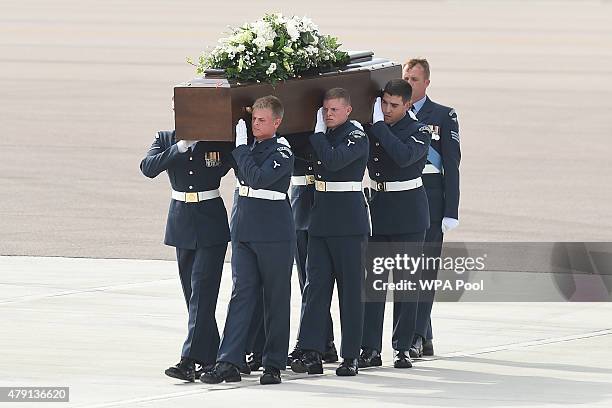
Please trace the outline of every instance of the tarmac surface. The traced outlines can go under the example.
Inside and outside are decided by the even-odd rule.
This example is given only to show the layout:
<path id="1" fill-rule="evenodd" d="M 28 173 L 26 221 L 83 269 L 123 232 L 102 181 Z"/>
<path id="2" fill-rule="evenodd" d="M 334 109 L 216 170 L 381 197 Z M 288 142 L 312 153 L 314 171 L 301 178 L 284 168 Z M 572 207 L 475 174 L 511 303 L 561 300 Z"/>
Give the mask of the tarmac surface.
<path id="1" fill-rule="evenodd" d="M 188 320 L 173 261 L 50 258 L 37 257 L 0 257 L 2 280 L 0 284 L 0 319 L 3 331 L 0 340 L 0 386 L 70 386 L 70 403 L 54 403 L 53 406 L 100 407 L 246 406 L 338 407 L 405 406 L 458 407 L 537 407 L 568 406 L 609 407 L 612 403 L 612 389 L 610 303 L 436 303 L 433 314 L 435 357 L 415 362 L 413 369 L 393 369 L 390 338 L 391 307 L 387 307 L 383 353 L 383 367 L 363 369 L 355 378 L 337 377 L 334 372 L 338 364 L 327 364 L 323 375 L 294 374 L 290 370 L 283 373 L 283 384 L 276 386 L 260 386 L 258 372 L 244 376 L 241 383 L 210 386 L 198 382 L 191 384 L 165 377 L 162 371 L 177 361 Z M 217 320 L 222 328 L 231 291 L 231 274 L 226 263 L 217 311 Z M 294 272 L 292 304 L 291 349 L 296 337 L 300 303 L 297 276 Z M 340 339 L 337 303 L 333 303 L 332 311 L 336 325 L 336 341 Z"/>
<path id="2" fill-rule="evenodd" d="M 282 386 L 261 387 L 255 374 L 234 385 L 183 384 L 163 376 L 163 369 L 177 361 L 186 327 L 186 315 L 172 249 L 161 244 L 170 191 L 165 175 L 148 181 L 137 168 L 157 130 L 174 127 L 170 106 L 173 85 L 196 75 L 184 59 L 214 45 L 228 25 L 238 25 L 272 11 L 310 16 L 324 32 L 340 37 L 345 49 L 364 50 L 401 62 L 412 56 L 427 56 L 432 66 L 431 98 L 458 110 L 462 145 L 460 227 L 446 236 L 452 241 L 611 241 L 612 107 L 612 1 L 379 1 L 349 0 L 199 2 L 195 1 L 3 0 L 0 17 L 0 322 L 0 386 L 70 386 L 70 403 L 53 406 L 102 407 L 161 407 L 192 404 L 251 406 L 390 406 L 493 407 L 612 406 L 611 303 L 436 303 L 433 314 L 436 356 L 416 362 L 412 370 L 392 369 L 388 313 L 383 368 L 362 370 L 354 379 L 336 378 L 332 364 L 321 377 L 284 373 Z M 221 329 L 232 287 L 227 264 L 216 314 Z M 294 273 L 291 338 L 295 339 L 299 315 L 299 290 Z M 229 210 L 234 182 L 231 173 L 223 181 L 222 194 Z M 338 322 L 336 303 L 332 314 Z"/>

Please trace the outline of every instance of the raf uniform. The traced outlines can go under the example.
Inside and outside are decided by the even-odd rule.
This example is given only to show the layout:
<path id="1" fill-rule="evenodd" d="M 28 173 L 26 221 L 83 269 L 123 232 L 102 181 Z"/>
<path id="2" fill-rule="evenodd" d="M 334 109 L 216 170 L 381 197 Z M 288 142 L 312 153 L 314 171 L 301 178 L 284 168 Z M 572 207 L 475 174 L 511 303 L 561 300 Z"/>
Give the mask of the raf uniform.
<path id="1" fill-rule="evenodd" d="M 315 185 L 314 164 L 315 154 L 309 142 L 310 133 L 287 136 L 295 155 L 295 163 L 291 180 L 290 195 L 291 206 L 296 229 L 296 253 L 295 258 L 300 288 L 302 295 L 306 282 L 306 267 L 308 240 L 308 230 L 310 222 L 311 209 L 314 203 Z M 337 355 L 334 343 L 333 322 L 330 311 L 326 317 L 328 322 L 327 331 L 326 350 L 322 360 L 330 363 L 337 361 Z M 299 342 L 290 357 L 297 358 L 300 352 Z"/>
<path id="2" fill-rule="evenodd" d="M 140 165 L 142 173 L 148 177 L 153 178 L 166 170 L 172 187 L 172 198 L 168 214 L 164 244 L 176 247 L 177 258 L 181 283 L 189 314 L 188 334 L 183 346 L 181 356 L 185 359 L 194 360 L 204 365 L 214 363 L 219 343 L 219 334 L 215 317 L 215 312 L 226 249 L 230 236 L 226 210 L 222 199 L 219 194 L 220 179 L 232 168 L 231 144 L 220 142 L 199 141 L 181 154 L 173 131 L 160 131 Z M 190 378 L 182 378 L 193 380 L 192 368 L 184 366 L 179 367 Z M 177 374 L 176 370 L 169 369 L 168 375 Z"/>
<path id="3" fill-rule="evenodd" d="M 400 243 L 402 250 L 410 256 L 420 257 L 426 229 L 429 227 L 429 214 L 427 198 L 421 177 L 430 143 L 431 135 L 429 128 L 408 114 L 391 126 L 381 120 L 366 128 L 370 141 L 370 154 L 368 162 L 368 172 L 372 180 L 370 206 L 372 220 L 373 232 L 370 243 Z M 370 301 L 365 304 L 363 337 L 362 342 L 363 353 L 360 359 L 360 366 L 381 365 L 380 352 L 382 348 L 382 338 L 385 302 L 386 301 Z M 412 344 L 416 324 L 417 302 L 396 302 L 394 307 L 397 318 L 394 322 L 392 341 L 393 348 L 397 351 L 395 357 L 395 367 L 400 368 L 410 367 L 411 363 L 407 353 Z M 385 283 L 388 276 L 380 276 Z M 394 280 L 399 281 L 400 276 L 394 276 Z"/>
<path id="4" fill-rule="evenodd" d="M 263 307 L 265 334 L 265 344 L 263 350 L 263 366 L 280 370 L 285 369 L 289 338 L 290 284 L 295 242 L 295 228 L 287 195 L 294 159 L 291 149 L 274 137 L 256 143 L 252 146 L 240 145 L 232 153 L 236 162 L 235 172 L 240 183 L 238 199 L 232 227 L 232 266 L 233 288 L 223 335 L 217 358 L 217 369 L 201 377 L 204 382 L 239 381 L 240 377 L 236 370 L 228 367 L 227 362 L 236 368 L 243 363 L 253 312 L 263 291 Z"/>
<path id="5" fill-rule="evenodd" d="M 458 220 L 459 195 L 459 166 L 461 157 L 458 118 L 454 109 L 434 102 L 426 96 L 413 104 L 413 109 L 419 121 L 429 126 L 433 133 L 432 140 L 423 174 L 423 181 L 428 196 L 431 225 L 426 233 L 425 240 L 424 255 L 430 257 L 440 257 L 443 239 L 442 220 L 446 218 Z M 415 343 L 427 339 L 424 350 L 426 355 L 433 355 L 431 324 L 430 318 L 433 301 L 433 293 L 429 293 L 426 297 L 427 301 L 419 302 L 416 332 L 419 336 Z M 428 279 L 437 279 L 438 268 L 424 271 L 424 277 Z M 416 356 L 422 353 L 421 344 L 414 344 L 417 346 L 410 352 Z"/>
<path id="6" fill-rule="evenodd" d="M 335 279 L 338 287 L 342 330 L 341 355 L 345 360 L 337 371 L 337 375 L 355 375 L 363 324 L 363 306 L 361 295 L 365 268 L 364 260 L 367 237 L 370 231 L 367 206 L 361 184 L 367 163 L 369 143 L 366 134 L 351 122 L 347 121 L 334 129 L 328 129 L 327 133 L 317 132 L 309 137 L 316 156 L 313 166 L 315 181 L 314 203 L 311 210 L 308 232 L 309 236 L 306 266 L 306 283 L 303 294 L 302 311 L 298 342 L 301 348 L 309 351 L 301 358 L 292 362 L 292 369 L 298 372 L 321 373 L 322 369 L 320 357 L 326 346 L 327 321 Z"/>

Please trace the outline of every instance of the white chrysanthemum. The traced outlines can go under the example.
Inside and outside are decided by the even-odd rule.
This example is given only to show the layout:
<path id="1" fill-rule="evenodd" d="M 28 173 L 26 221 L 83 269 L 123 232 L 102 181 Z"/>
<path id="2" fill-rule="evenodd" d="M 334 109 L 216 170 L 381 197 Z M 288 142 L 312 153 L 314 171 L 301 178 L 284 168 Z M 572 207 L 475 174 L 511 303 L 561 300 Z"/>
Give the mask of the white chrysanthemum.
<path id="1" fill-rule="evenodd" d="M 276 71 L 277 67 L 276 63 L 271 63 L 267 70 L 266 69 L 266 74 L 269 75 Z"/>

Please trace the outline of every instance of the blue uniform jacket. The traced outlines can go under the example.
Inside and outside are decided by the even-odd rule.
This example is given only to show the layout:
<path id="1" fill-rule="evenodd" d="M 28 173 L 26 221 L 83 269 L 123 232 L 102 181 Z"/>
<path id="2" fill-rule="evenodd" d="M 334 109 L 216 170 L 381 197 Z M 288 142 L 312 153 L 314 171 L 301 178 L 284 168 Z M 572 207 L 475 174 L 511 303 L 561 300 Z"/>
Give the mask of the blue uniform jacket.
<path id="1" fill-rule="evenodd" d="M 431 138 L 430 128 L 406 115 L 401 120 L 391 126 L 382 121 L 366 127 L 366 131 L 370 140 L 370 153 L 368 163 L 368 171 L 371 179 L 378 182 L 397 181 L 405 181 L 420 177 L 424 167 Z M 429 206 L 425 190 L 422 186 L 412 190 L 393 192 L 381 192 L 373 191 L 370 203 L 373 231 L 373 235 L 391 235 L 425 231 L 429 226 Z"/>
<path id="2" fill-rule="evenodd" d="M 349 121 L 326 133 L 316 133 L 310 136 L 310 141 L 316 156 L 313 166 L 316 181 L 349 181 L 362 182 L 367 163 L 369 144 L 368 139 L 364 132 Z M 308 234 L 315 236 L 340 236 L 369 234 L 370 230 L 365 198 L 362 191 L 348 192 L 325 192 L 315 191 Z"/>
<path id="3" fill-rule="evenodd" d="M 294 164 L 294 157 L 290 148 L 279 142 L 277 136 L 251 145 L 244 145 L 237 147 L 232 153 L 236 163 L 235 168 L 236 175 L 241 185 L 257 189 L 271 190 L 283 193 L 287 193 Z M 258 198 L 239 196 L 231 233 L 233 242 L 272 242 L 296 240 L 296 233 L 289 200 L 270 200 Z"/>
<path id="4" fill-rule="evenodd" d="M 458 119 L 454 109 L 435 103 L 427 97 L 425 102 L 417 114 L 418 121 L 431 126 L 440 135 L 440 140 L 432 140 L 431 145 L 442 158 L 442 163 L 444 172 L 443 176 L 436 174 L 427 174 L 423 175 L 424 184 L 429 198 L 430 214 L 432 222 L 440 222 L 443 217 L 448 217 L 458 219 L 459 195 L 459 168 L 461 156 Z"/>
<path id="5" fill-rule="evenodd" d="M 225 142 L 215 142 L 201 141 L 184 153 L 180 153 L 176 144 L 175 131 L 159 131 L 145 158 L 140 162 L 140 169 L 145 176 L 153 178 L 166 170 L 173 190 L 181 192 L 196 192 L 217 189 L 220 185 L 220 179 L 232 168 L 233 160 L 231 154 L 232 144 Z M 187 249 L 193 249 L 227 243 L 230 238 L 227 213 L 221 197 L 196 203 L 187 203 L 172 199 L 169 208 L 164 243 L 170 246 Z"/>

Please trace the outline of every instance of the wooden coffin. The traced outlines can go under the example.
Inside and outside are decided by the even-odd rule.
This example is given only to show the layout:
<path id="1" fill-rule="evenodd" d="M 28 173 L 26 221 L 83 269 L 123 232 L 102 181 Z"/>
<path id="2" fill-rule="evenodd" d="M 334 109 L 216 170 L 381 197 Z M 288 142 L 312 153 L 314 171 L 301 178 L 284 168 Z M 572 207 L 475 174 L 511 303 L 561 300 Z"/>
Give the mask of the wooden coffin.
<path id="1" fill-rule="evenodd" d="M 230 141 L 235 140 L 235 125 L 241 117 L 250 123 L 250 107 L 257 98 L 268 95 L 276 95 L 282 102 L 286 111 L 278 134 L 287 134 L 310 131 L 314 128 L 316 111 L 321 106 L 324 93 L 335 86 L 347 89 L 351 95 L 353 111 L 350 117 L 363 123 L 371 122 L 372 106 L 375 99 L 389 80 L 401 77 L 401 65 L 381 58 L 371 58 L 371 52 L 364 57 L 364 53 L 353 54 L 351 62 L 347 66 L 331 71 L 280 82 L 274 86 L 264 83 L 240 83 L 229 81 L 221 75 L 222 71 L 212 70 L 203 77 L 179 84 L 174 87 L 175 125 L 177 139 L 191 140 Z"/>

